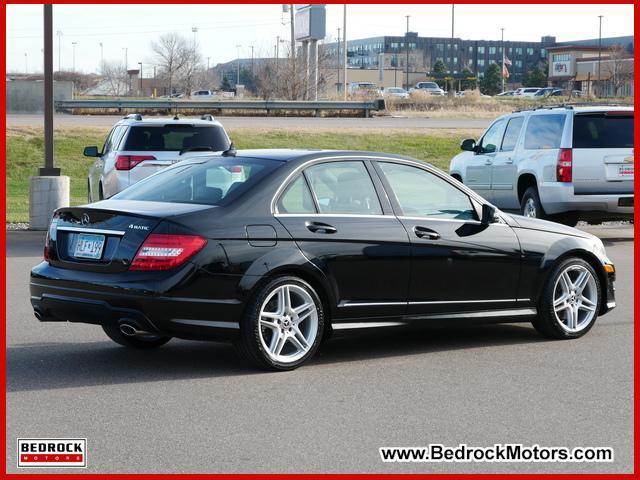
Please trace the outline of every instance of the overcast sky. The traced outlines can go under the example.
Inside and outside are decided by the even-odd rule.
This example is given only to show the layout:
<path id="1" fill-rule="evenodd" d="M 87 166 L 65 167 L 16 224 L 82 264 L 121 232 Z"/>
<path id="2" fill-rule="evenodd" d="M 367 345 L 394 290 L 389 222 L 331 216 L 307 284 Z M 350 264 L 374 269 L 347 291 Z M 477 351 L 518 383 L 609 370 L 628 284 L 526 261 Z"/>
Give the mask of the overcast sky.
<path id="1" fill-rule="evenodd" d="M 281 5 L 151 5 L 54 5 L 54 32 L 61 31 L 61 69 L 71 70 L 73 62 L 73 42 L 75 42 L 75 66 L 78 71 L 97 72 L 100 61 L 100 41 L 103 45 L 105 60 L 124 60 L 126 47 L 129 68 L 136 68 L 138 62 L 153 63 L 148 44 L 165 32 L 177 32 L 193 39 L 192 27 L 198 27 L 197 38 L 205 58 L 210 57 L 210 65 L 236 59 L 236 45 L 241 45 L 240 56 L 250 57 L 250 45 L 254 45 L 256 56 L 272 55 L 277 36 L 289 37 L 288 15 L 282 13 Z M 603 15 L 603 36 L 633 35 L 633 6 L 608 4 L 596 5 L 542 5 L 455 5 L 455 36 L 467 39 L 500 39 L 500 27 L 505 27 L 505 40 L 539 40 L 542 35 L 554 35 L 560 41 L 598 37 L 598 15 Z M 451 5 L 360 5 L 348 5 L 347 39 L 387 35 L 403 35 L 406 28 L 405 15 L 411 15 L 409 28 L 423 36 L 451 36 Z M 42 71 L 42 5 L 7 5 L 7 71 Z M 342 27 L 342 5 L 327 5 L 327 36 L 333 38 L 337 37 L 337 28 Z M 54 39 L 54 69 L 58 68 L 58 36 Z"/>

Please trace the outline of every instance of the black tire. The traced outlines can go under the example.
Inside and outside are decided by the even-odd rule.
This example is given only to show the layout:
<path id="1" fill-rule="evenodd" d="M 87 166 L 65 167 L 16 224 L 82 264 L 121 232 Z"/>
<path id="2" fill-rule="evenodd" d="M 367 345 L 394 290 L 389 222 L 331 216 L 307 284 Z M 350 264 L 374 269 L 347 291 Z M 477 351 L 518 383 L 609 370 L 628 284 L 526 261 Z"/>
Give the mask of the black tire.
<path id="1" fill-rule="evenodd" d="M 525 212 L 528 203 L 531 202 L 535 209 L 535 218 L 544 219 L 548 218 L 541 204 L 538 193 L 537 188 L 533 186 L 526 189 L 521 200 L 521 205 L 520 210 L 522 215 L 527 216 Z"/>
<path id="2" fill-rule="evenodd" d="M 118 325 L 115 323 L 102 324 L 102 329 L 110 339 L 122 346 L 139 349 L 150 349 L 159 347 L 167 343 L 173 337 L 168 337 L 157 335 L 146 337 L 136 337 L 124 335 L 120 330 Z"/>
<path id="3" fill-rule="evenodd" d="M 285 371 L 292 370 L 300 366 L 315 354 L 323 338 L 324 326 L 324 312 L 322 302 L 313 288 L 305 281 L 297 277 L 288 275 L 273 278 L 258 288 L 248 303 L 240 327 L 240 337 L 233 343 L 241 359 L 252 366 L 271 371 Z M 295 361 L 283 363 L 270 358 L 261 340 L 259 317 L 263 304 L 269 295 L 279 287 L 286 284 L 295 285 L 302 288 L 309 294 L 315 305 L 317 313 L 317 328 L 314 341 L 305 355 Z"/>
<path id="4" fill-rule="evenodd" d="M 596 322 L 602 299 L 602 294 L 600 282 L 596 273 L 589 263 L 579 258 L 572 257 L 564 260 L 554 267 L 550 273 L 543 288 L 542 292 L 538 305 L 538 314 L 532 321 L 534 328 L 544 337 L 555 339 L 566 339 L 579 338 L 588 332 Z M 579 265 L 585 268 L 590 272 L 594 279 L 597 292 L 597 300 L 595 310 L 595 314 L 589 324 L 577 332 L 570 332 L 565 329 L 557 317 L 553 306 L 555 285 L 561 273 L 570 265 Z"/>

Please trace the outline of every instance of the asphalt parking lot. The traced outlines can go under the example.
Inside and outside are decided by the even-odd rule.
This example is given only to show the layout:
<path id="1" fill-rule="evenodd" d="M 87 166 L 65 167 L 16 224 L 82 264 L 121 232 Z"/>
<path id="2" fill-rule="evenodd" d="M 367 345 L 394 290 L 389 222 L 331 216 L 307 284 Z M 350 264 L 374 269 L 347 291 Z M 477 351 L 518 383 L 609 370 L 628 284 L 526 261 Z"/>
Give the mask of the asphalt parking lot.
<path id="1" fill-rule="evenodd" d="M 38 323 L 31 311 L 28 289 L 28 270 L 42 258 L 43 233 L 7 231 L 7 470 L 16 471 L 16 437 L 87 437 L 88 472 L 155 472 L 555 472 L 633 472 L 633 226 L 606 225 L 587 229 L 600 236 L 617 268 L 617 309 L 601 318 L 584 338 L 572 341 L 545 341 L 527 324 L 463 327 L 376 330 L 331 339 L 308 366 L 286 373 L 260 373 L 240 365 L 231 345 L 174 340 L 157 351 L 130 351 L 109 341 L 99 327 L 74 324 Z M 552 446 L 611 446 L 616 450 L 614 463 L 516 464 L 448 463 L 418 464 L 381 462 L 377 448 L 384 446 L 424 446 L 431 443 L 455 446 L 461 443 L 484 447 L 499 443 Z"/>

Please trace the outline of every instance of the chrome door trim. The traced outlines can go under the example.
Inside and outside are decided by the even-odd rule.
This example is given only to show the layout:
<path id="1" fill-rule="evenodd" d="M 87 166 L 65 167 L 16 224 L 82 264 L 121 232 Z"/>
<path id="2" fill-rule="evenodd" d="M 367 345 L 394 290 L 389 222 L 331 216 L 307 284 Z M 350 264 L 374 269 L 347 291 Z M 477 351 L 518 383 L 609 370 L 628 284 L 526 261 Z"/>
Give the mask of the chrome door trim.
<path id="1" fill-rule="evenodd" d="M 83 233 L 96 234 L 114 235 L 123 236 L 127 232 L 118 230 L 98 229 L 88 228 L 74 227 L 60 226 L 62 227 L 57 227 L 57 231 L 66 231 Z"/>

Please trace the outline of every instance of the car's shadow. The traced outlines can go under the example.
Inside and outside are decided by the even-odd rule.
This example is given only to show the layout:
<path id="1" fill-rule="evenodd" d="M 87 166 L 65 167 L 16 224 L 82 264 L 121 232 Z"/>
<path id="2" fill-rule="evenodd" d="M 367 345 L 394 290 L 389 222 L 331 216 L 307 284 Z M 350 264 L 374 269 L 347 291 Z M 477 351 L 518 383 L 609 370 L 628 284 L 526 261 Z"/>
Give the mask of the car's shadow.
<path id="1" fill-rule="evenodd" d="M 207 342 L 174 341 L 156 350 L 142 351 L 123 348 L 109 341 L 85 343 L 45 343 L 10 346 L 7 350 L 7 391 L 11 392 L 172 380 L 176 379 L 213 378 L 224 376 L 245 376 L 265 373 L 243 365 L 230 344 Z M 386 328 L 339 335 L 322 344 L 314 359 L 298 373 L 332 363 L 355 362 L 396 356 L 427 355 L 447 351 L 543 341 L 529 324 L 508 325 L 466 326 L 439 328 Z"/>

